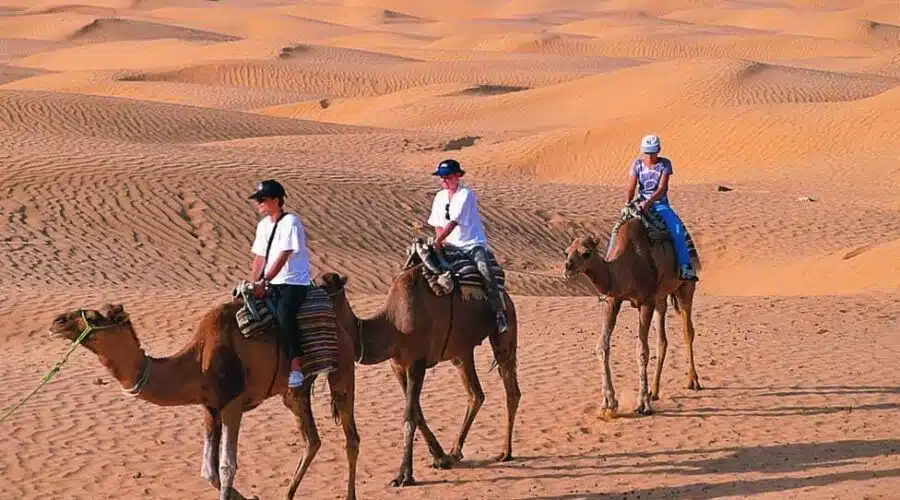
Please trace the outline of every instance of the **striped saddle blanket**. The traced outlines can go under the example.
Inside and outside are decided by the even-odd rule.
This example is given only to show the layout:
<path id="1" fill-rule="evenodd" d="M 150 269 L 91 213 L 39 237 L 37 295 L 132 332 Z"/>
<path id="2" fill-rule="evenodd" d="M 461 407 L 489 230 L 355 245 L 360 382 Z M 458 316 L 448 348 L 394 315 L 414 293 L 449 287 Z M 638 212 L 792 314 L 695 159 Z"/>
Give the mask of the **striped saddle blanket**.
<path id="1" fill-rule="evenodd" d="M 485 297 L 483 291 L 485 282 L 474 261 L 464 250 L 450 246 L 445 246 L 439 255 L 431 243 L 421 238 L 415 238 L 407 249 L 407 258 L 403 268 L 404 270 L 422 263 L 423 275 L 436 295 L 441 296 L 449 294 L 458 286 L 464 289 L 469 296 Z M 493 279 L 502 294 L 506 285 L 504 272 L 492 252 L 486 251 L 489 265 Z"/>
<path id="2" fill-rule="evenodd" d="M 338 331 L 339 326 L 330 299 L 325 290 L 314 285 L 309 289 L 297 315 L 302 363 L 302 374 L 306 377 L 336 370 L 339 356 Z M 232 293 L 236 300 L 243 303 L 235 315 L 242 335 L 247 339 L 263 335 L 277 336 L 277 324 L 270 301 L 253 297 L 247 290 L 246 285 L 242 284 L 243 289 L 238 288 Z"/>
<path id="3" fill-rule="evenodd" d="M 633 202 L 626 205 L 622 210 L 619 218 L 616 222 L 611 232 L 607 252 L 607 256 L 612 248 L 613 241 L 618 230 L 624 223 L 633 218 L 639 218 L 644 226 L 648 231 L 651 244 L 657 244 L 667 241 L 671 241 L 671 237 L 665 224 L 661 217 L 655 213 L 642 211 L 638 208 L 637 202 Z M 685 224 L 685 232 L 687 248 L 692 259 L 699 263 L 699 255 L 695 244 Z"/>

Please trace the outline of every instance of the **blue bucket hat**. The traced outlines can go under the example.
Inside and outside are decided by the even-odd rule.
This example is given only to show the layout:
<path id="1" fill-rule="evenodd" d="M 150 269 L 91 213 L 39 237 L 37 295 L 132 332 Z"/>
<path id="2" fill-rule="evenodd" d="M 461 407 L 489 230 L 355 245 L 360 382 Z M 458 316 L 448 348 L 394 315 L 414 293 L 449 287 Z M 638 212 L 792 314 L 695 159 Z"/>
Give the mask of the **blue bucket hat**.
<path id="1" fill-rule="evenodd" d="M 461 169 L 459 162 L 453 159 L 445 159 L 438 164 L 437 168 L 433 174 L 434 175 L 442 177 L 455 173 L 457 173 L 461 176 L 465 175 L 465 171 Z"/>

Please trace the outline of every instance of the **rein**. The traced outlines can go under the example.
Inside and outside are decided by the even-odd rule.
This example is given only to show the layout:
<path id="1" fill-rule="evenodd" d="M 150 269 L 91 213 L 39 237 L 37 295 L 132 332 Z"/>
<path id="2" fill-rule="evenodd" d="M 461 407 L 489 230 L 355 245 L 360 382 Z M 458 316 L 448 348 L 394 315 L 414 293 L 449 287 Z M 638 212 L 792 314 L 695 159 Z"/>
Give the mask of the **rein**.
<path id="1" fill-rule="evenodd" d="M 84 326 L 83 330 L 72 344 L 70 348 L 60 360 L 43 376 L 40 384 L 21 400 L 16 404 L 8 409 L 0 418 L 0 422 L 4 421 L 33 396 L 58 373 L 74 350 L 80 345 L 94 332 L 120 326 L 131 320 L 126 316 L 124 320 L 111 324 L 99 326 L 91 325 L 87 318 L 84 310 L 80 310 L 80 315 Z M 123 391 L 130 395 L 137 396 L 141 392 L 146 384 L 149 377 L 150 365 L 149 358 L 145 353 L 146 363 L 141 376 L 134 388 Z"/>

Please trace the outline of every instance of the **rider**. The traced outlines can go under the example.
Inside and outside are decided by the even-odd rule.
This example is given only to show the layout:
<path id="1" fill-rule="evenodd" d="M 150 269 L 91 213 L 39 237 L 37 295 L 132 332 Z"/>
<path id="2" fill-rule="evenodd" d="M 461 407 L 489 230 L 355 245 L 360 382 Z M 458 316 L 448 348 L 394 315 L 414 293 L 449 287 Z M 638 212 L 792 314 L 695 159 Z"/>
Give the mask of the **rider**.
<path id="1" fill-rule="evenodd" d="M 683 222 L 671 207 L 667 195 L 669 179 L 673 172 L 672 162 L 667 158 L 659 156 L 661 146 L 659 137 L 655 135 L 647 135 L 642 138 L 641 145 L 642 157 L 635 159 L 631 165 L 629 182 L 626 193 L 628 204 L 634 199 L 635 190 L 638 189 L 640 201 L 639 207 L 643 211 L 651 210 L 663 220 L 672 238 L 678 264 L 681 279 L 697 281 L 697 277 L 693 268 L 686 242 L 686 235 Z"/>
<path id="2" fill-rule="evenodd" d="M 251 277 L 250 281 L 254 282 L 254 294 L 260 298 L 268 292 L 273 304 L 280 340 L 286 351 L 290 364 L 288 386 L 292 388 L 301 386 L 303 382 L 301 367 L 301 352 L 297 314 L 311 284 L 310 262 L 304 226 L 296 215 L 283 211 L 285 191 L 281 184 L 274 180 L 265 180 L 258 184 L 256 190 L 249 198 L 255 200 L 258 212 L 265 216 L 258 222 L 255 237 L 251 250 L 253 254 Z"/>
<path id="3" fill-rule="evenodd" d="M 507 319 L 503 308 L 502 297 L 491 272 L 487 254 L 488 248 L 487 240 L 479 213 L 477 199 L 475 192 L 462 184 L 461 178 L 465 173 L 458 161 L 451 159 L 444 159 L 433 174 L 441 178 L 441 189 L 434 198 L 428 223 L 435 228 L 434 248 L 439 250 L 445 245 L 456 247 L 466 253 L 475 263 L 483 278 L 489 301 L 496 314 L 499 333 L 505 333 L 508 329 Z"/>

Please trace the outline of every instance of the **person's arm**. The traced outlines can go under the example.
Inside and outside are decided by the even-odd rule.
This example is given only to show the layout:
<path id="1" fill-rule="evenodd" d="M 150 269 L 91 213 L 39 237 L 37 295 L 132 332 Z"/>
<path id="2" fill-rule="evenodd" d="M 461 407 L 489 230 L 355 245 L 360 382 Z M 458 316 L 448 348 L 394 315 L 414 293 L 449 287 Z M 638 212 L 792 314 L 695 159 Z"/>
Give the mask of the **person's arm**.
<path id="1" fill-rule="evenodd" d="M 251 263 L 251 268 L 250 279 L 247 281 L 254 282 L 259 279 L 263 267 L 264 261 L 264 257 L 259 255 L 254 254 Z"/>
<path id="2" fill-rule="evenodd" d="M 263 280 L 267 282 L 271 281 L 279 273 L 281 269 L 290 257 L 294 250 L 285 250 L 280 252 L 270 268 L 263 277 Z"/>
<path id="3" fill-rule="evenodd" d="M 629 179 L 626 190 L 626 204 L 631 202 L 634 197 L 637 186 L 637 178 L 633 174 L 629 174 Z"/>
<path id="4" fill-rule="evenodd" d="M 436 237 L 434 243 L 435 249 L 440 249 L 443 245 L 443 243 L 446 238 L 458 225 L 458 221 L 452 221 L 448 223 L 448 224 L 441 228 L 436 228 Z"/>

